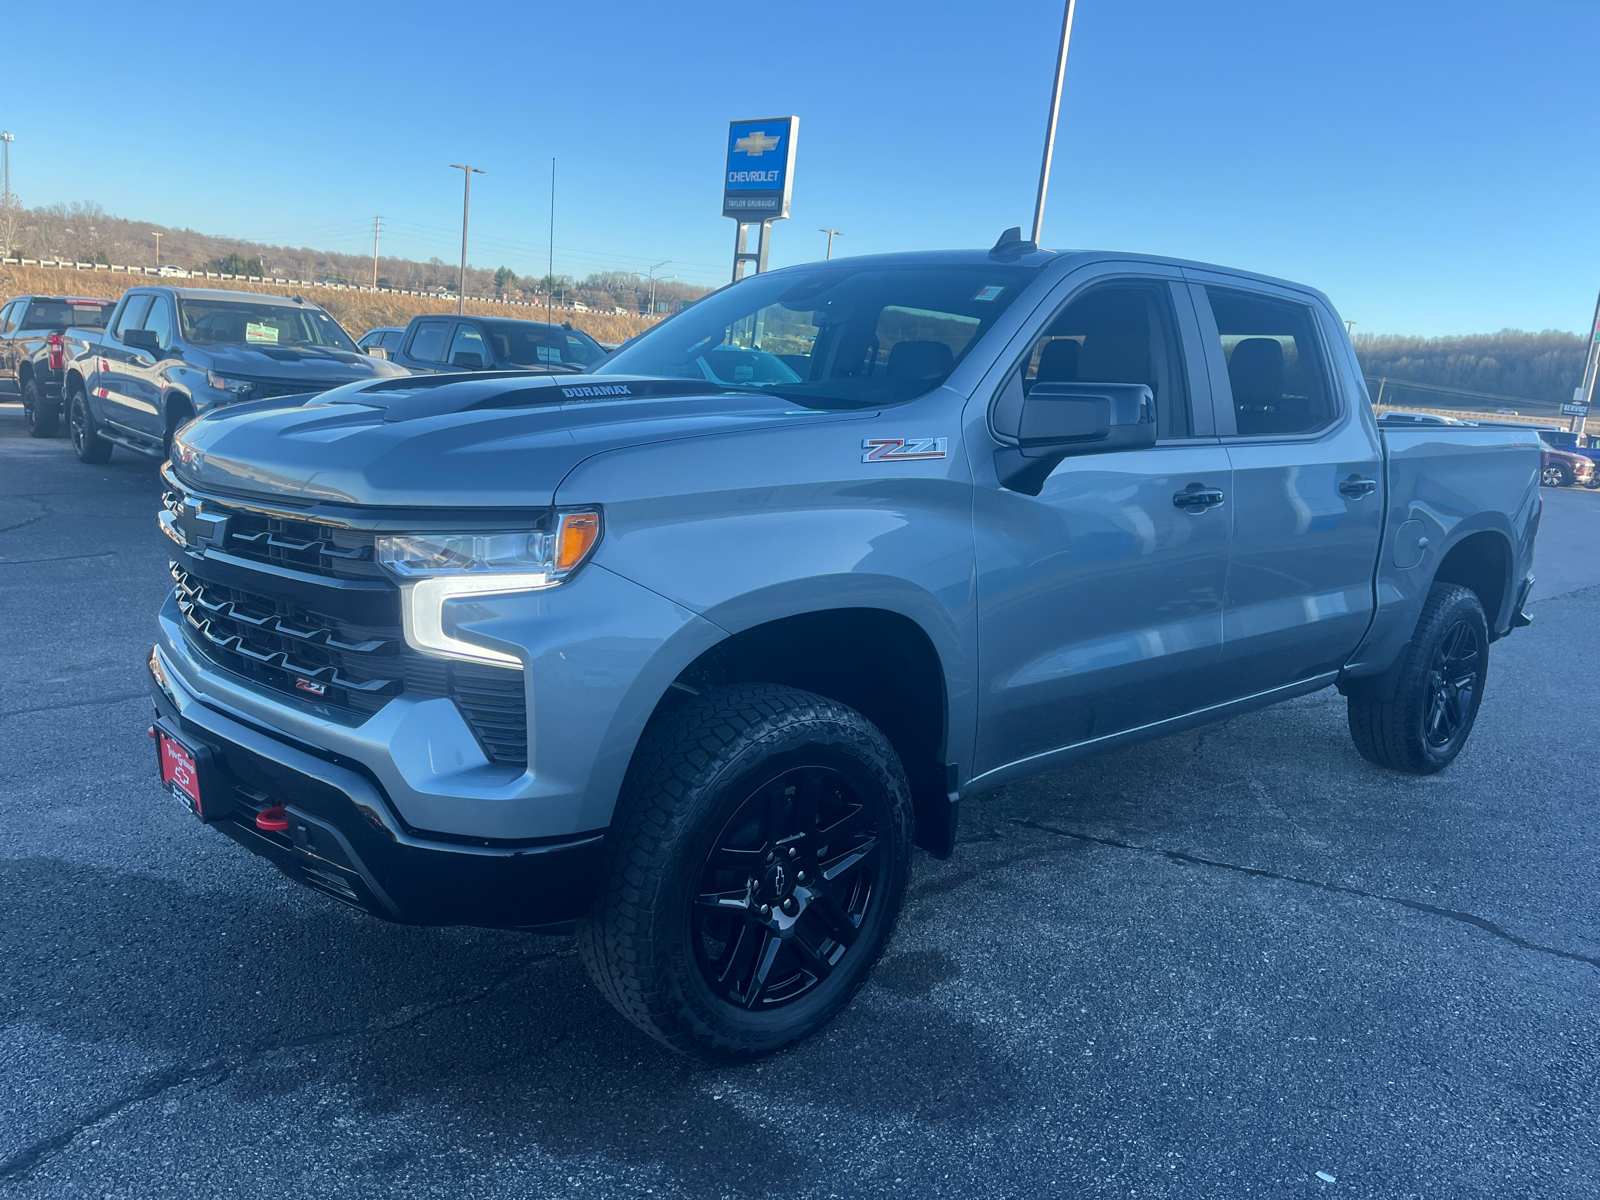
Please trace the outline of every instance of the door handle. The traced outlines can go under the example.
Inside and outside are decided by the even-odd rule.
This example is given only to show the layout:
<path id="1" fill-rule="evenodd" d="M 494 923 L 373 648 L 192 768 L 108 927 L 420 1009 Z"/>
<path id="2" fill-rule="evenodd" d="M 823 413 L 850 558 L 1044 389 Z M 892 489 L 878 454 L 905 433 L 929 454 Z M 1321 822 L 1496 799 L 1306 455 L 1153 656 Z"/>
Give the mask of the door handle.
<path id="1" fill-rule="evenodd" d="M 1347 498 L 1358 499 L 1369 495 L 1376 491 L 1377 487 L 1376 481 L 1355 474 L 1351 474 L 1339 484 L 1339 492 Z"/>
<path id="2" fill-rule="evenodd" d="M 1174 494 L 1173 501 L 1175 507 L 1197 514 L 1222 504 L 1225 498 L 1222 490 L 1208 487 L 1199 483 L 1191 483 L 1187 488 Z"/>

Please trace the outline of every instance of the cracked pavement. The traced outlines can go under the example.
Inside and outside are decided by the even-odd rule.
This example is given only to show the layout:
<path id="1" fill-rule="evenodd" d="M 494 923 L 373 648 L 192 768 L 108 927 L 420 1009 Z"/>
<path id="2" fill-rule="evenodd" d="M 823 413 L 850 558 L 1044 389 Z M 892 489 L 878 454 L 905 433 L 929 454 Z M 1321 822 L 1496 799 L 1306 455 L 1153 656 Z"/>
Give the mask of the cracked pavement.
<path id="1" fill-rule="evenodd" d="M 8 734 L 0 753 L 0 1196 L 673 1196 L 1590 1196 L 1600 1192 L 1600 927 L 1588 677 L 1599 670 L 1600 492 L 1547 491 L 1533 626 L 1494 647 L 1488 694 L 1473 743 L 1452 770 L 1426 780 L 1389 775 L 1357 757 L 1331 691 L 1091 761 L 969 801 L 953 859 L 918 857 L 901 925 L 887 956 L 852 1006 L 816 1039 L 750 1067 L 714 1068 L 673 1058 L 615 1015 L 589 984 L 568 940 L 491 931 L 390 927 L 300 888 L 193 820 L 156 786 L 141 663 L 166 579 L 153 464 L 120 451 L 102 468 L 78 465 L 65 441 L 27 439 L 18 409 L 0 404 L 0 709 Z"/>

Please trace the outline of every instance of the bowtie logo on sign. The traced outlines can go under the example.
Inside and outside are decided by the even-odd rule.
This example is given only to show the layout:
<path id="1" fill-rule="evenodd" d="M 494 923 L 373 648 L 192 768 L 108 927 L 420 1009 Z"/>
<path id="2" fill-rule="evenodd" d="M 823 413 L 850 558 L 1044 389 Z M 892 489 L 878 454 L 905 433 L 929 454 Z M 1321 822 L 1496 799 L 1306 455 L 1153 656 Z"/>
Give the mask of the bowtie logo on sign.
<path id="1" fill-rule="evenodd" d="M 758 157 L 769 151 L 775 149 L 779 144 L 782 138 L 767 135 L 764 131 L 758 130 L 736 140 L 734 146 L 736 151 L 747 154 L 753 157 Z"/>

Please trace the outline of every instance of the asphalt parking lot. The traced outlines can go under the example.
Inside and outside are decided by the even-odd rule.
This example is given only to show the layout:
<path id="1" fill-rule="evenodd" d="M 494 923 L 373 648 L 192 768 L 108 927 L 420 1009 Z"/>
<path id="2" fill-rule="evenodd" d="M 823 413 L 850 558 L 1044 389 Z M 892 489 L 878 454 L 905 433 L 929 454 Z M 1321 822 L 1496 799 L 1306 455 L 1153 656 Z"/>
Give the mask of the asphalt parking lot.
<path id="1" fill-rule="evenodd" d="M 0 412 L 0 1018 L 0 1194 L 49 1197 L 1188 1196 L 1554 1197 L 1600 1194 L 1600 911 L 1592 682 L 1600 673 L 1600 492 L 1547 491 L 1534 627 L 1498 644 L 1475 740 L 1452 770 L 1425 780 L 1385 773 L 1357 757 L 1332 691 L 1120 753 L 992 793 L 967 806 L 953 859 L 918 858 L 899 934 L 871 983 L 823 1035 L 752 1067 L 713 1068 L 674 1058 L 621 1020 L 590 985 L 568 940 L 489 931 L 390 927 L 295 886 L 182 811 L 156 784 L 142 661 L 169 577 L 156 520 L 156 465 L 119 451 L 105 467 L 80 466 L 65 440 L 33 441 L 12 405 Z"/>

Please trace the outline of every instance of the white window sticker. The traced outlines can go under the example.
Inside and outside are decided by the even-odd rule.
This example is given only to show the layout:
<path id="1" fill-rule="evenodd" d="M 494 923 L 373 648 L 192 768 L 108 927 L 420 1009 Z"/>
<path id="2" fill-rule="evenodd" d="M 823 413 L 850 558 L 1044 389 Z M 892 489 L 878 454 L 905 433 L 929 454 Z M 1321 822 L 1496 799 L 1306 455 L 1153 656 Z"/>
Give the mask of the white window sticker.
<path id="1" fill-rule="evenodd" d="M 992 301 L 998 298 L 1005 289 L 1005 285 L 989 285 L 980 288 L 973 298 L 976 301 Z"/>
<path id="2" fill-rule="evenodd" d="M 250 344 L 268 344 L 277 345 L 279 336 L 279 332 L 275 326 L 264 324 L 246 323 L 246 342 Z"/>

